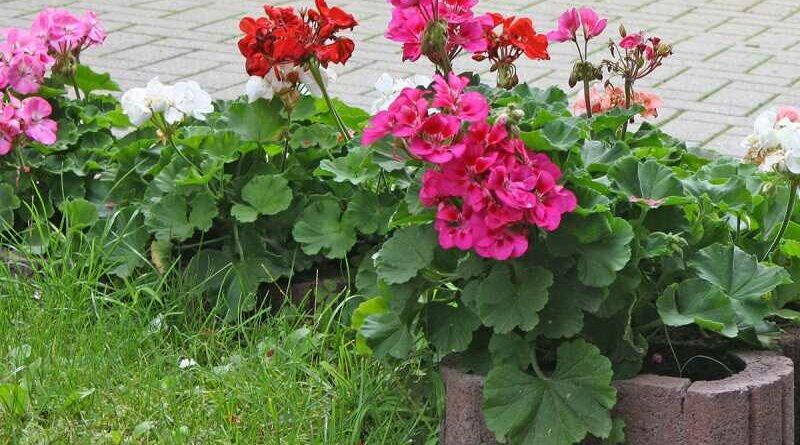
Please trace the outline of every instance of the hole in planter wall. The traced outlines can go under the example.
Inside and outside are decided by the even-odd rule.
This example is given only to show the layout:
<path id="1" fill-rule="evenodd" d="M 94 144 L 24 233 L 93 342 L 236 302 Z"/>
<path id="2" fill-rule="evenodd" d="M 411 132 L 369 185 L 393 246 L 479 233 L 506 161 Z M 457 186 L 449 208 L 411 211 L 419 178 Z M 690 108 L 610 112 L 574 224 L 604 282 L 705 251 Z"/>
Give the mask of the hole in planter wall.
<path id="1" fill-rule="evenodd" d="M 681 345 L 673 345 L 673 350 L 667 345 L 654 345 L 649 352 L 644 364 L 643 373 L 666 376 L 686 378 L 692 381 L 711 381 L 724 379 L 744 370 L 745 366 L 744 362 L 728 353 L 725 349 L 715 349 Z"/>

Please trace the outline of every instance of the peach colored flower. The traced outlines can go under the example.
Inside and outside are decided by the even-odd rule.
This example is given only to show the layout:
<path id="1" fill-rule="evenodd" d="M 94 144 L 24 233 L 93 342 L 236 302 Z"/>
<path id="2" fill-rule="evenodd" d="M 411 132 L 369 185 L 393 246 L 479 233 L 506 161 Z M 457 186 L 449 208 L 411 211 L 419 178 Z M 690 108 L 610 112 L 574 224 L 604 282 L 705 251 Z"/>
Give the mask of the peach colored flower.
<path id="1" fill-rule="evenodd" d="M 593 114 L 601 114 L 615 108 L 620 108 L 625 106 L 625 94 L 622 88 L 608 86 L 602 94 L 594 86 L 590 91 L 590 100 Z M 639 114 L 645 118 L 658 117 L 658 110 L 663 103 L 660 97 L 652 93 L 644 91 L 638 91 L 634 93 L 633 103 L 641 105 L 645 109 Z M 573 107 L 574 114 L 584 114 L 586 111 L 586 105 L 584 97 L 579 97 Z"/>

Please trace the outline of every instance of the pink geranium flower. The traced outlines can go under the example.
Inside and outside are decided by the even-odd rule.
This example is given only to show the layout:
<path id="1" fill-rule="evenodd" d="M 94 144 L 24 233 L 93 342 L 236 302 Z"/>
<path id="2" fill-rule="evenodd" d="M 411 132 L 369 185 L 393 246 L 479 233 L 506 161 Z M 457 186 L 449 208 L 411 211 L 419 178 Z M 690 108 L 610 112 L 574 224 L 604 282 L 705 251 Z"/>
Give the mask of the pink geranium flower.
<path id="1" fill-rule="evenodd" d="M 393 6 L 392 17 L 385 35 L 389 39 L 403 44 L 403 60 L 417 61 L 423 54 L 423 42 L 426 32 L 432 23 L 440 22 L 445 26 L 444 46 L 443 50 L 449 55 L 456 55 L 461 49 L 474 53 L 486 50 L 487 46 L 480 20 L 474 16 L 472 9 L 478 1 L 475 0 L 389 0 Z M 440 55 L 425 54 L 435 61 Z"/>
<path id="2" fill-rule="evenodd" d="M 606 19 L 601 19 L 598 14 L 594 9 L 588 7 L 584 7 L 579 10 L 579 14 L 582 28 L 584 33 L 584 38 L 588 40 L 601 35 L 606 28 L 608 20 Z"/>
<path id="3" fill-rule="evenodd" d="M 398 138 L 400 143 L 414 157 L 429 163 L 423 175 L 419 199 L 424 206 L 438 208 L 435 225 L 442 248 L 472 249 L 480 256 L 501 260 L 519 257 L 528 250 L 530 224 L 551 232 L 559 226 L 563 214 L 574 211 L 577 205 L 575 195 L 558 183 L 562 171 L 544 154 L 530 152 L 522 140 L 512 135 L 503 119 L 490 125 L 488 101 L 481 93 L 467 90 L 469 79 L 451 74 L 447 78 L 437 75 L 429 90 L 404 90 L 385 112 L 380 113 L 371 120 L 362 140 L 366 145 L 390 135 Z"/>
<path id="4" fill-rule="evenodd" d="M 419 158 L 437 164 L 442 164 L 461 156 L 465 150 L 464 144 L 458 141 L 457 137 L 461 128 L 461 122 L 457 117 L 440 114 L 436 114 L 426 119 L 419 128 L 419 132 L 410 139 L 409 152 Z"/>
<path id="5" fill-rule="evenodd" d="M 506 228 L 498 230 L 491 230 L 483 228 L 479 238 L 475 243 L 476 252 L 481 256 L 498 260 L 503 261 L 520 257 L 527 251 L 529 245 L 527 229 L 522 228 L 516 229 L 510 228 Z"/>
<path id="6" fill-rule="evenodd" d="M 40 85 L 44 78 L 46 68 L 39 58 L 26 54 L 19 54 L 14 57 L 8 66 L 8 84 L 16 91 L 22 94 L 31 94 L 39 91 Z"/>
<path id="7" fill-rule="evenodd" d="M 629 34 L 620 41 L 619 44 L 620 47 L 627 50 L 631 50 L 643 44 L 644 40 L 643 36 L 639 33 Z"/>
<path id="8" fill-rule="evenodd" d="M 790 106 L 780 106 L 777 111 L 777 121 L 779 122 L 785 119 L 791 122 L 796 123 L 800 123 L 800 109 Z"/>
<path id="9" fill-rule="evenodd" d="M 587 41 L 602 34 L 607 25 L 607 19 L 601 19 L 598 13 L 593 9 L 588 7 L 584 7 L 579 10 L 575 8 L 571 8 L 560 15 L 558 22 L 558 28 L 547 33 L 548 40 L 551 42 L 563 43 L 569 41 L 577 41 L 577 33 L 578 29 L 582 29 L 583 33 L 583 38 Z"/>
<path id="10" fill-rule="evenodd" d="M 11 152 L 15 139 L 21 132 L 21 125 L 16 115 L 16 109 L 10 104 L 4 104 L 0 110 L 0 156 L 4 156 Z"/>
<path id="11" fill-rule="evenodd" d="M 56 122 L 48 118 L 52 112 L 52 107 L 47 101 L 39 97 L 31 97 L 22 101 L 21 108 L 18 112 L 20 119 L 23 121 L 25 134 L 32 139 L 46 145 L 50 145 L 56 142 L 57 136 L 57 126 Z"/>

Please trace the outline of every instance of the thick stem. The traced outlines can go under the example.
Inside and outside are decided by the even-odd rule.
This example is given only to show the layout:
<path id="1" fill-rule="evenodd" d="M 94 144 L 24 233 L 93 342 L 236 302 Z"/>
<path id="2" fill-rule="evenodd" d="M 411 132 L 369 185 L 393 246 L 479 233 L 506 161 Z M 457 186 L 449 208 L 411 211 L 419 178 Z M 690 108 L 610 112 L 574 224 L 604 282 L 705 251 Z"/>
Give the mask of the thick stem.
<path id="1" fill-rule="evenodd" d="M 624 88 L 625 92 L 625 108 L 630 110 L 632 100 L 633 92 L 633 81 L 629 79 L 626 79 Z M 624 140 L 626 136 L 628 127 L 630 121 L 626 120 L 622 127 L 621 134 L 621 140 L 625 141 Z"/>
<path id="2" fill-rule="evenodd" d="M 74 71 L 75 70 L 70 70 L 70 80 L 72 84 L 73 90 L 77 100 L 82 101 L 83 101 L 77 81 L 76 75 Z"/>
<path id="3" fill-rule="evenodd" d="M 769 248 L 765 253 L 761 260 L 762 261 L 766 261 L 774 250 L 778 247 L 790 222 L 797 199 L 798 186 L 800 181 L 796 180 L 792 180 L 789 199 L 785 216 L 778 233 Z"/>
<path id="4" fill-rule="evenodd" d="M 351 140 L 350 132 L 339 115 L 328 93 L 319 68 L 318 61 L 311 59 L 308 64 L 312 75 L 319 88 L 332 116 L 333 117 L 342 136 L 346 142 Z"/>
<path id="5" fill-rule="evenodd" d="M 444 53 L 439 64 L 439 68 L 442 72 L 441 74 L 446 77 L 453 71 L 452 65 L 448 54 L 444 51 Z"/>
<path id="6" fill-rule="evenodd" d="M 583 80 L 584 97 L 586 105 L 586 110 L 587 118 L 590 119 L 593 117 L 591 100 L 590 89 L 590 82 L 587 78 Z"/>

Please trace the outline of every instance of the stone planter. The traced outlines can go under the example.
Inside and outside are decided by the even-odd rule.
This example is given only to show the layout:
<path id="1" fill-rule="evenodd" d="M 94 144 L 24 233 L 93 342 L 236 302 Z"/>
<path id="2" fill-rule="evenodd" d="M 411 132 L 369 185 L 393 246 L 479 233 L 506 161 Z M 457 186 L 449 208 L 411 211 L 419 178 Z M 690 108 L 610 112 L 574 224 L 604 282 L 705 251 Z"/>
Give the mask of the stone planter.
<path id="1" fill-rule="evenodd" d="M 745 364 L 744 370 L 728 378 L 720 380 L 691 382 L 687 379 L 649 375 L 642 375 L 632 379 L 614 382 L 618 392 L 618 402 L 613 414 L 624 419 L 626 426 L 626 445 L 794 445 L 794 375 L 792 361 L 773 352 L 743 352 L 734 354 Z M 443 421 L 441 439 L 442 445 L 495 445 L 494 435 L 486 428 L 481 410 L 484 378 L 462 373 L 444 364 L 442 372 L 447 391 L 447 411 Z"/>
<path id="2" fill-rule="evenodd" d="M 783 350 L 784 355 L 791 359 L 796 369 L 800 366 L 800 328 L 787 328 L 779 342 Z M 800 373 L 795 373 L 795 388 L 796 388 L 794 400 L 796 407 L 800 406 L 800 380 Z M 800 416 L 800 409 L 796 408 L 795 417 L 795 443 L 800 445 L 800 431 L 798 419 Z"/>

